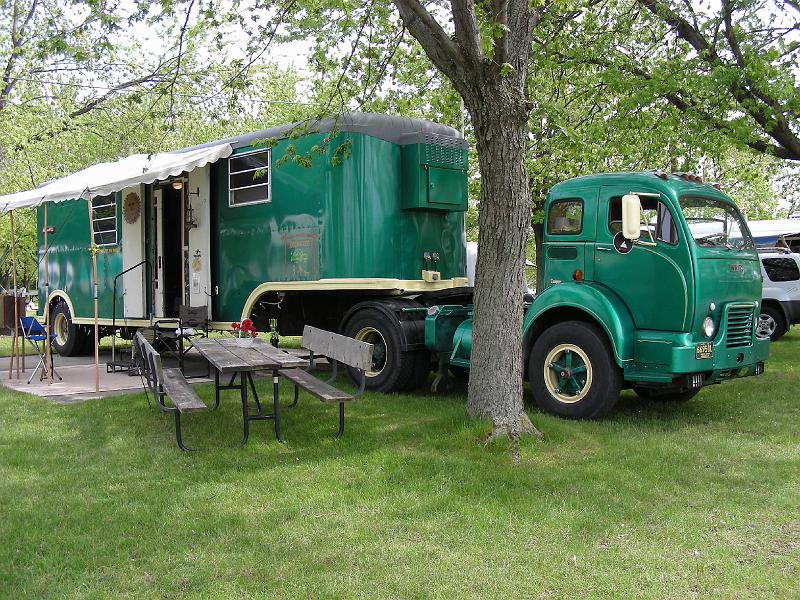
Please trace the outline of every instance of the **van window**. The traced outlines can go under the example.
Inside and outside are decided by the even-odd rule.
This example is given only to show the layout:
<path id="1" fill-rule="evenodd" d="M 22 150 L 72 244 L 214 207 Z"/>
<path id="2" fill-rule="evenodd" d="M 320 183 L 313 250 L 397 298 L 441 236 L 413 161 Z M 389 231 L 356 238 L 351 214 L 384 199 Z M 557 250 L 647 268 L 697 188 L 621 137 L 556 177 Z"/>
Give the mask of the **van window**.
<path id="1" fill-rule="evenodd" d="M 553 235 L 572 235 L 579 234 L 582 230 L 583 201 L 579 199 L 570 199 L 568 200 L 560 200 L 551 204 L 547 222 L 547 233 Z"/>
<path id="2" fill-rule="evenodd" d="M 654 240 L 661 241 L 671 245 L 676 245 L 678 241 L 677 229 L 671 213 L 664 203 L 652 197 L 640 196 L 643 218 L 641 225 L 641 236 L 644 240 L 648 240 L 651 234 Z M 613 235 L 622 230 L 622 196 L 612 197 L 609 204 L 609 216 L 608 223 L 609 231 Z"/>
<path id="3" fill-rule="evenodd" d="M 774 282 L 782 282 L 800 280 L 800 271 L 795 260 L 790 258 L 763 258 L 762 263 L 769 279 Z"/>

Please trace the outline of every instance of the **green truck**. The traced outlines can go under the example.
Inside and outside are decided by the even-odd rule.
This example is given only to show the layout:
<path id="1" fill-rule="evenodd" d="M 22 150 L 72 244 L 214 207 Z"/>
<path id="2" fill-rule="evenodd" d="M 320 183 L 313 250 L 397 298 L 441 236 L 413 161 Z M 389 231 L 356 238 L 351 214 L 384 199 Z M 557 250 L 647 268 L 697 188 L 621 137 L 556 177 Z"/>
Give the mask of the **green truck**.
<path id="1" fill-rule="evenodd" d="M 704 386 L 737 377 L 762 374 L 769 349 L 768 342 L 755 338 L 755 328 L 762 283 L 757 253 L 746 224 L 732 200 L 715 186 L 702 183 L 696 175 L 649 172 L 608 174 L 579 177 L 556 185 L 547 196 L 541 262 L 543 287 L 526 306 L 522 335 L 526 377 L 536 402 L 543 410 L 566 417 L 593 418 L 607 413 L 614 406 L 622 388 L 631 388 L 641 397 L 688 401 Z M 425 335 L 426 345 L 439 356 L 440 365 L 449 364 L 461 369 L 469 367 L 472 307 L 468 305 L 441 305 L 428 308 Z"/>
<path id="2" fill-rule="evenodd" d="M 97 257 L 100 334 L 116 331 L 129 337 L 141 326 L 173 327 L 181 305 L 208 307 L 213 329 L 230 330 L 233 323 L 251 317 L 259 330 L 299 336 L 305 323 L 375 344 L 373 369 L 367 375 L 370 390 L 399 391 L 423 386 L 438 363 L 440 372 L 470 367 L 472 287 L 468 286 L 464 213 L 467 209 L 467 142 L 453 128 L 420 120 L 354 112 L 304 128 L 283 126 L 159 155 L 136 155 L 110 165 L 98 165 L 22 196 L 57 199 L 39 206 L 40 310 L 49 309 L 59 353 L 84 353 L 94 342 L 92 255 Z M 546 410 L 565 416 L 594 417 L 609 411 L 624 386 L 648 397 L 690 398 L 701 386 L 738 376 L 761 373 L 768 346 L 753 336 L 761 287 L 758 261 L 747 227 L 731 199 L 717 189 L 688 177 L 648 172 L 582 177 L 555 185 L 548 198 L 541 268 L 544 286 L 526 308 L 522 340 L 529 380 L 537 402 Z M 62 190 L 79 189 L 74 200 Z M 49 231 L 45 257 L 43 230 Z"/>

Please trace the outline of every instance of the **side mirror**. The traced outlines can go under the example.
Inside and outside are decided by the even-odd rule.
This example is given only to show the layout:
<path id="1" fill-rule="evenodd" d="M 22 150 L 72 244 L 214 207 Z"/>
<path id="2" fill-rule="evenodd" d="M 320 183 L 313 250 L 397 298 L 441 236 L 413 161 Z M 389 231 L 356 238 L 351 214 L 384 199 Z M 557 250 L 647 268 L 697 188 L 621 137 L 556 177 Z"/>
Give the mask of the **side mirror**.
<path id="1" fill-rule="evenodd" d="M 625 239 L 632 240 L 639 240 L 641 233 L 641 202 L 639 197 L 634 194 L 629 194 L 622 197 L 622 232 Z"/>

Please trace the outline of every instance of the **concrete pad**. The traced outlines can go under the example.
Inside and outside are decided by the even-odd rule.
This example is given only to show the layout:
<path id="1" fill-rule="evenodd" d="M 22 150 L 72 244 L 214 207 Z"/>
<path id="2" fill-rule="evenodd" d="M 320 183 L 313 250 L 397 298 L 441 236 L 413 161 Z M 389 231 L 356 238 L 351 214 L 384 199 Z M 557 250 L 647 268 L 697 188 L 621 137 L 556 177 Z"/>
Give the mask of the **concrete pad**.
<path id="1" fill-rule="evenodd" d="M 40 381 L 38 372 L 29 385 L 27 381 L 38 361 L 38 357 L 26 356 L 26 372 L 17 379 L 15 370 L 11 379 L 8 370 L 9 358 L 0 359 L 0 385 L 16 391 L 30 393 L 60 403 L 66 404 L 107 397 L 127 393 L 133 393 L 143 390 L 142 378 L 137 375 L 132 376 L 125 372 L 107 373 L 106 363 L 112 359 L 109 351 L 100 352 L 99 376 L 100 392 L 95 391 L 94 356 L 70 357 L 54 356 L 55 371 L 61 376 L 62 380 L 54 376 L 52 384 L 48 384 L 47 379 Z M 187 356 L 187 371 L 191 373 L 205 373 L 205 365 Z M 214 380 L 207 378 L 192 378 L 191 383 L 208 383 Z M 170 359 L 165 361 L 165 367 L 177 366 L 177 361 Z"/>

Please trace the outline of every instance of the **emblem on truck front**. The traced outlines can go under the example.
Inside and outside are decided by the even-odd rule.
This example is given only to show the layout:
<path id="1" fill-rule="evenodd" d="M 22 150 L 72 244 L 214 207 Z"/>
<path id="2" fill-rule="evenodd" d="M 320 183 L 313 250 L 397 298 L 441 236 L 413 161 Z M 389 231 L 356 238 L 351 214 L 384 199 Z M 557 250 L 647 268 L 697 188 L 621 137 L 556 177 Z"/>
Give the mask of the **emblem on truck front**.
<path id="1" fill-rule="evenodd" d="M 728 269 L 732 272 L 743 272 L 744 268 L 742 264 L 730 264 Z"/>

